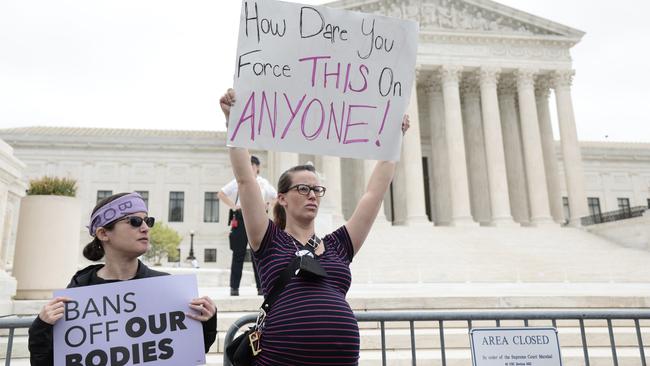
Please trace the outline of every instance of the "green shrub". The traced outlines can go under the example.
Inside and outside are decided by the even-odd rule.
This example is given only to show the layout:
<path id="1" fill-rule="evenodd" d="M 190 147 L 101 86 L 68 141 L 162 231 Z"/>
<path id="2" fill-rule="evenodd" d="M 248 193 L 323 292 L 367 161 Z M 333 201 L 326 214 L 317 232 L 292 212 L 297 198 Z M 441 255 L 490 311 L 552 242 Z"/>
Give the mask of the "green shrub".
<path id="1" fill-rule="evenodd" d="M 75 179 L 68 178 L 48 177 L 46 176 L 39 179 L 31 180 L 27 194 L 28 195 L 54 195 L 75 197 L 77 188 Z"/>
<path id="2" fill-rule="evenodd" d="M 172 228 L 164 224 L 165 223 L 156 222 L 154 226 L 149 233 L 150 249 L 143 255 L 147 260 L 151 261 L 156 265 L 161 265 L 161 261 L 166 255 L 170 262 L 179 260 L 177 248 L 182 240 L 182 237 Z"/>

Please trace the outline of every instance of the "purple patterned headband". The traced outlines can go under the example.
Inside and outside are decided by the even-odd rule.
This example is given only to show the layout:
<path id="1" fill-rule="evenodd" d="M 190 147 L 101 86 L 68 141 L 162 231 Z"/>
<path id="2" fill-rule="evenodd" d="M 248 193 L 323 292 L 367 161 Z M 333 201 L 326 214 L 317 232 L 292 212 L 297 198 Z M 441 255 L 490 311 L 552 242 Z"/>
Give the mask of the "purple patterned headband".
<path id="1" fill-rule="evenodd" d="M 100 208 L 91 216 L 90 223 L 88 227 L 90 235 L 94 237 L 97 228 L 104 226 L 109 223 L 133 213 L 140 212 L 148 212 L 146 205 L 143 199 L 139 194 L 134 192 L 123 196 L 108 203 Z"/>

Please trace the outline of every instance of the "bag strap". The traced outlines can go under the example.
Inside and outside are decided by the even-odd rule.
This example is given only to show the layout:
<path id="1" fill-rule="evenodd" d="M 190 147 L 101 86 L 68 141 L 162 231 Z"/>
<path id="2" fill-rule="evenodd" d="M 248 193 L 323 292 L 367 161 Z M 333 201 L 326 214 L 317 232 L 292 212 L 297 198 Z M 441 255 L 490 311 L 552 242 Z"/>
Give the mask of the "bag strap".
<path id="1" fill-rule="evenodd" d="M 296 256 L 287 266 L 282 272 L 278 278 L 275 282 L 273 288 L 265 299 L 263 303 L 260 308 L 264 313 L 268 313 L 268 312 L 273 304 L 277 299 L 279 295 L 286 285 L 288 283 L 295 273 L 295 268 L 300 257 Z M 322 241 L 314 234 L 310 240 L 312 240 L 318 244 Z M 314 249 L 307 244 L 307 250 L 311 251 Z"/>
<path id="2" fill-rule="evenodd" d="M 277 299 L 282 291 L 293 276 L 294 274 L 295 260 L 292 260 L 282 272 L 276 281 L 272 289 L 264 301 L 260 308 L 262 310 L 267 314 L 271 307 Z"/>

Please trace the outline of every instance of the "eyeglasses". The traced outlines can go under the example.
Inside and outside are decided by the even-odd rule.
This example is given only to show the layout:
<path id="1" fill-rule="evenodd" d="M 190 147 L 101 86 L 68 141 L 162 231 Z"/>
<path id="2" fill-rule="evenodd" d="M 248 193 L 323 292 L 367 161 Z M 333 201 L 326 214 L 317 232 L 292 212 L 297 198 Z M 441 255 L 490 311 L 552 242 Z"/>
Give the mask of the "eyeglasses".
<path id="1" fill-rule="evenodd" d="M 322 186 L 311 186 L 304 184 L 298 184 L 288 188 L 287 191 L 288 191 L 292 189 L 296 189 L 297 190 L 299 194 L 307 196 L 309 195 L 310 191 L 314 192 L 315 196 L 319 197 L 323 197 L 326 191 L 326 188 Z"/>
<path id="2" fill-rule="evenodd" d="M 123 218 L 119 221 L 128 221 L 129 224 L 133 227 L 137 228 L 141 227 L 141 226 L 143 222 L 144 221 L 146 225 L 150 228 L 154 226 L 155 222 L 155 218 L 153 217 L 147 217 L 143 218 L 138 216 L 127 216 Z"/>

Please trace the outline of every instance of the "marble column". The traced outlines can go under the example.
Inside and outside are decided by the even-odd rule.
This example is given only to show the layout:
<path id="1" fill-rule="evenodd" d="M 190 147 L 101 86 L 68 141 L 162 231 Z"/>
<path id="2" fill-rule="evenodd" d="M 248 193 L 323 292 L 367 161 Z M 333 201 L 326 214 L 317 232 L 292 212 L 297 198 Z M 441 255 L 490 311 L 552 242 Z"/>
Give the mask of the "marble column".
<path id="1" fill-rule="evenodd" d="M 553 218 L 556 223 L 565 223 L 564 214 L 563 210 L 561 189 L 558 172 L 558 165 L 548 100 L 550 93 L 549 88 L 550 84 L 547 76 L 538 78 L 535 90 L 540 131 L 545 167 L 550 209 Z"/>
<path id="2" fill-rule="evenodd" d="M 514 224 L 510 208 L 507 176 L 498 97 L 497 92 L 497 83 L 500 70 L 495 68 L 482 68 L 479 72 L 480 78 L 480 83 L 481 103 L 483 122 L 483 127 L 485 146 L 485 155 L 487 162 L 487 170 L 489 186 L 489 194 L 492 217 L 492 224 L 498 226 Z"/>
<path id="3" fill-rule="evenodd" d="M 281 174 L 287 170 L 299 164 L 299 153 L 283 152 L 274 152 L 274 165 L 273 180 L 271 181 L 277 182 Z"/>
<path id="4" fill-rule="evenodd" d="M 638 172 L 630 172 L 629 174 L 630 182 L 632 183 L 633 191 L 633 195 L 630 200 L 631 207 L 638 206 L 646 206 L 647 208 L 647 203 L 643 191 L 643 187 L 642 178 Z M 647 189 L 650 190 L 650 185 Z"/>
<path id="5" fill-rule="evenodd" d="M 113 194 L 120 192 L 129 192 L 131 191 L 129 179 L 129 174 L 131 170 L 131 164 L 123 161 L 118 163 L 118 172 L 119 176 L 117 185 L 117 190 Z"/>
<path id="6" fill-rule="evenodd" d="M 327 156 L 323 156 L 320 158 L 322 165 L 321 171 L 322 169 L 324 184 L 327 189 L 324 199 L 325 206 L 331 210 L 333 223 L 336 225 L 344 222 L 342 210 L 342 196 L 341 173 L 341 160 L 339 157 Z"/>
<path id="7" fill-rule="evenodd" d="M 442 86 L 444 103 L 445 121 L 445 131 L 447 142 L 449 161 L 449 175 L 451 192 L 452 214 L 451 213 L 452 220 L 451 225 L 475 225 L 471 214 L 467 168 L 460 98 L 459 89 L 459 80 L 462 70 L 462 66 L 443 66 L 441 70 Z"/>
<path id="8" fill-rule="evenodd" d="M 78 185 L 77 197 L 79 197 L 82 202 L 96 202 L 96 197 L 93 191 L 92 187 L 94 187 L 92 183 L 94 170 L 95 166 L 94 162 L 88 160 L 84 160 L 82 164 L 82 174 L 81 181 Z M 82 213 L 83 217 L 81 220 L 83 225 L 84 218 L 90 217 L 91 211 L 94 205 L 84 206 Z M 89 234 L 86 238 L 90 239 Z"/>
<path id="9" fill-rule="evenodd" d="M 391 201 L 392 205 L 390 208 L 392 211 L 392 223 L 395 225 L 408 225 L 407 214 L 407 192 L 409 189 L 409 181 L 407 178 L 405 170 L 400 162 L 397 167 L 394 177 L 391 184 L 392 195 L 392 199 Z M 402 144 L 402 149 L 400 155 L 402 160 L 404 155 L 403 151 L 404 147 Z"/>
<path id="10" fill-rule="evenodd" d="M 517 85 L 521 124 L 521 133 L 524 151 L 525 166 L 527 178 L 529 197 L 531 216 L 531 223 L 538 225 L 548 224 L 552 222 L 550 212 L 547 186 L 544 166 L 544 162 L 534 90 L 534 78 L 537 71 L 524 69 L 521 69 L 516 72 L 517 80 Z"/>
<path id="11" fill-rule="evenodd" d="M 403 138 L 402 155 L 397 169 L 401 169 L 408 180 L 408 188 L 406 191 L 406 224 L 411 224 L 428 223 L 428 219 L 426 215 L 424 188 L 424 179 L 422 165 L 422 156 L 420 135 L 417 85 L 417 76 L 411 91 L 410 101 L 407 109 L 407 113 L 410 118 L 410 128 Z"/>
<path id="12" fill-rule="evenodd" d="M 149 203 L 149 212 L 159 212 L 159 215 L 162 220 L 160 221 L 169 222 L 169 192 L 165 186 L 164 182 L 166 181 L 167 171 L 167 164 L 162 162 L 156 162 L 154 165 L 154 174 L 156 178 L 155 181 L 153 192 L 150 192 Z"/>
<path id="13" fill-rule="evenodd" d="M 574 226 L 580 226 L 580 218 L 588 214 L 584 182 L 584 174 L 580 149 L 575 122 L 571 92 L 571 86 L 574 73 L 571 69 L 566 71 L 558 71 L 554 73 L 553 82 L 555 91 L 562 150 L 568 196 L 571 215 L 569 225 Z"/>
<path id="14" fill-rule="evenodd" d="M 0 216 L 5 216 L 0 219 L 0 314 L 11 314 L 13 305 L 12 298 L 15 295 L 17 286 L 16 281 L 9 273 L 5 271 L 7 262 L 13 258 L 12 251 L 15 246 L 15 233 L 14 224 L 17 213 L 17 207 L 12 202 L 11 194 L 8 190 L 2 178 L 0 178 L 0 190 L 4 191 L 0 199 Z M 7 173 L 3 169 L 1 161 L 0 164 L 0 172 Z"/>
<path id="15" fill-rule="evenodd" d="M 501 118 L 501 123 L 503 138 L 503 144 L 505 157 L 508 193 L 510 200 L 510 207 L 513 218 L 517 223 L 526 224 L 530 223 L 530 216 L 528 200 L 528 195 L 521 139 L 517 109 L 516 94 L 516 81 L 512 75 L 508 74 L 501 77 L 498 86 L 499 109 Z"/>
<path id="16" fill-rule="evenodd" d="M 449 163 L 448 150 L 445 129 L 444 99 L 443 97 L 440 76 L 437 72 L 435 76 L 430 78 L 426 90 L 427 100 L 429 108 L 429 121 L 431 133 L 431 159 L 432 171 L 430 175 L 432 179 L 432 190 L 431 195 L 433 199 L 433 220 L 436 225 L 449 225 L 451 221 L 451 206 L 449 172 Z"/>
<path id="17" fill-rule="evenodd" d="M 366 190 L 372 173 L 377 163 L 375 160 L 363 160 L 364 184 L 364 194 Z M 390 224 L 386 216 L 385 211 L 385 206 L 383 200 L 377 216 L 375 220 L 375 224 Z M 408 214 L 408 207 L 407 209 L 407 216 Z M 407 218 L 408 221 L 408 215 Z"/>
<path id="18" fill-rule="evenodd" d="M 471 208 L 474 221 L 487 225 L 491 223 L 490 195 L 489 191 L 488 176 L 485 155 L 486 154 L 484 140 L 481 110 L 479 76 L 475 73 L 471 73 L 465 77 L 461 86 L 462 94 L 463 130 L 464 130 L 466 154 L 467 159 Z"/>
<path id="19" fill-rule="evenodd" d="M 203 223 L 204 198 L 205 198 L 202 188 L 202 166 L 199 164 L 191 163 L 188 168 L 192 177 L 196 177 L 190 183 L 190 188 L 188 192 L 186 192 L 185 199 L 187 210 L 187 217 L 183 220 L 188 223 L 196 223 L 193 225 L 201 225 L 198 223 Z M 203 263 L 203 253 L 198 253 L 198 250 L 195 254 L 196 258 L 201 258 L 201 262 Z M 202 236 L 206 235 L 203 233 L 199 237 L 198 232 L 195 238 L 195 248 L 200 237 Z M 189 228 L 196 231 L 199 227 Z"/>
<path id="20" fill-rule="evenodd" d="M 4 270 L 4 266 L 6 259 L 2 255 L 2 250 L 4 242 L 5 235 L 8 230 L 7 223 L 9 220 L 9 189 L 8 185 L 4 182 L 0 181 L 0 270 Z"/>

